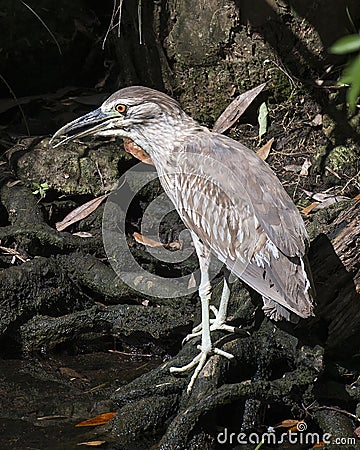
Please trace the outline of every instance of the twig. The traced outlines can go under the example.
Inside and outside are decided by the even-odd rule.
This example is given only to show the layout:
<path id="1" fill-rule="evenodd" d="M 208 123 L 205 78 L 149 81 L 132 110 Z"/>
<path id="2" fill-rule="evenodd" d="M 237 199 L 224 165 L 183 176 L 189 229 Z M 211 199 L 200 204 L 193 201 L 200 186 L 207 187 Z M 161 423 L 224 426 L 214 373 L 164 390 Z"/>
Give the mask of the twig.
<path id="1" fill-rule="evenodd" d="M 10 93 L 14 99 L 17 105 L 18 106 L 24 121 L 25 125 L 28 135 L 29 136 L 31 135 L 27 120 L 26 119 L 24 111 L 18 100 L 14 92 L 9 84 L 4 77 L 0 73 L 0 78 L 4 83 L 8 89 Z"/>
<path id="2" fill-rule="evenodd" d="M 115 350 L 108 350 L 109 353 L 113 353 L 120 354 L 125 356 L 140 357 L 152 357 L 155 355 L 149 354 L 132 353 Z"/>
<path id="3" fill-rule="evenodd" d="M 142 0 L 138 0 L 138 18 L 139 36 L 139 42 L 140 44 L 144 43 L 142 41 Z"/>
<path id="4" fill-rule="evenodd" d="M 20 261 L 25 262 L 30 260 L 30 258 L 23 257 L 17 250 L 11 248 L 5 247 L 0 245 L 0 250 L 2 250 L 5 254 L 12 255 L 16 258 L 18 258 Z"/>
<path id="5" fill-rule="evenodd" d="M 60 54 L 62 57 L 62 53 L 60 45 L 57 40 L 55 36 L 46 24 L 36 12 L 27 4 L 23 1 L 21 0 L 21 3 L 29 9 L 38 19 L 49 33 L 52 38 L 57 46 Z"/>
<path id="6" fill-rule="evenodd" d="M 117 0 L 114 0 L 113 5 L 113 9 L 109 26 L 106 32 L 103 42 L 102 46 L 102 50 L 104 50 L 106 41 L 110 32 L 118 25 L 119 27 L 118 32 L 118 36 L 120 36 L 120 26 L 122 10 L 122 6 L 123 0 L 120 0 L 119 6 L 118 8 L 116 7 L 117 3 Z M 118 24 L 114 25 L 114 21 L 117 14 L 119 14 L 119 19 Z"/>
<path id="7" fill-rule="evenodd" d="M 314 407 L 311 409 L 316 410 L 328 410 L 338 412 L 342 414 L 346 415 L 359 422 L 360 422 L 360 418 L 353 414 L 345 410 L 339 408 L 328 406 L 317 406 L 319 407 Z"/>
<path id="8" fill-rule="evenodd" d="M 275 61 L 268 59 L 267 59 L 263 62 L 265 63 L 269 62 L 274 64 L 280 71 L 282 71 L 289 80 L 290 86 L 292 90 L 294 89 L 296 85 L 295 81 L 286 70 L 277 63 Z"/>

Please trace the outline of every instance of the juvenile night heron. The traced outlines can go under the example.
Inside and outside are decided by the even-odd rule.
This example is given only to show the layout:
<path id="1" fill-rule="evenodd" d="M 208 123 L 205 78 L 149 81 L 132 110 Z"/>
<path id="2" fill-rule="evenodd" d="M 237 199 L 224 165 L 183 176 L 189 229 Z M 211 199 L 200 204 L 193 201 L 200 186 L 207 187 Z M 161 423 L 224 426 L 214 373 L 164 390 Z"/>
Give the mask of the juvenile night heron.
<path id="1" fill-rule="evenodd" d="M 209 356 L 215 353 L 231 359 L 233 355 L 212 346 L 210 332 L 216 330 L 235 331 L 225 323 L 230 290 L 225 279 L 219 310 L 211 307 L 216 319 L 209 318 L 209 305 L 211 290 L 208 268 L 212 252 L 230 271 L 262 295 L 264 314 L 275 320 L 283 319 L 290 320 L 294 317 L 306 318 L 313 314 L 313 300 L 309 273 L 306 262 L 308 236 L 300 214 L 274 173 L 254 152 L 229 137 L 209 131 L 184 113 L 177 102 L 163 93 L 144 87 L 128 87 L 115 92 L 97 109 L 62 127 L 53 137 L 67 136 L 56 145 L 88 135 L 117 136 L 125 139 L 129 151 L 146 162 L 153 161 L 162 185 L 192 236 L 199 260 L 201 277 L 199 289 L 202 311 L 202 322 L 188 337 L 201 335 L 200 353 L 186 366 L 170 368 L 171 372 L 182 372 L 196 367 L 188 387 L 189 392 Z"/>

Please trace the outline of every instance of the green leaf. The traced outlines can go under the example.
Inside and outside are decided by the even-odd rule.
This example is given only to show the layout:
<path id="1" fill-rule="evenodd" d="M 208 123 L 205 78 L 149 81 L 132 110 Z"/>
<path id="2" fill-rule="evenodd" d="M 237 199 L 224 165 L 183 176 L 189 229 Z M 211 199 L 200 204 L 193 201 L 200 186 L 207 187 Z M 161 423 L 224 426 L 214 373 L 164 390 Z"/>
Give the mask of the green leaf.
<path id="1" fill-rule="evenodd" d="M 345 54 L 354 52 L 360 50 L 360 35 L 358 34 L 355 34 L 351 35 L 345 36 L 339 39 L 331 46 L 329 50 L 331 53 L 338 54 Z"/>
<path id="2" fill-rule="evenodd" d="M 265 102 L 264 102 L 260 105 L 258 117 L 259 129 L 259 138 L 261 141 L 262 136 L 266 133 L 267 129 L 267 123 L 268 109 Z"/>
<path id="3" fill-rule="evenodd" d="M 351 61 L 349 65 L 345 68 L 340 80 L 340 82 L 345 83 L 350 85 L 347 92 L 347 101 L 349 105 L 350 111 L 353 113 L 355 110 L 356 105 L 360 92 L 360 54 L 356 58 Z"/>

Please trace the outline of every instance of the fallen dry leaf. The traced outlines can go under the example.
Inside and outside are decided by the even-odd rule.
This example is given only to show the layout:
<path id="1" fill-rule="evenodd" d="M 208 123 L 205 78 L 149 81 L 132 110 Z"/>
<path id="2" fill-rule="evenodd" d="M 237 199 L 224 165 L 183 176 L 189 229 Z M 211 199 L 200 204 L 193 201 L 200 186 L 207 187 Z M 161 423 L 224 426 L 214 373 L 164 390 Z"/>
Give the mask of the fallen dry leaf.
<path id="1" fill-rule="evenodd" d="M 358 195 L 353 198 L 355 200 L 360 200 L 360 192 Z"/>
<path id="2" fill-rule="evenodd" d="M 304 208 L 301 212 L 302 214 L 307 215 L 317 206 L 321 203 L 319 202 L 314 202 L 312 203 L 308 206 Z"/>
<path id="3" fill-rule="evenodd" d="M 147 237 L 137 232 L 133 232 L 133 236 L 136 242 L 143 244 L 143 245 L 155 248 L 160 247 L 166 248 L 172 250 L 178 250 L 182 248 L 182 241 L 174 241 L 170 243 L 162 243 L 160 242 Z"/>
<path id="4" fill-rule="evenodd" d="M 109 413 L 104 413 L 97 416 L 93 418 L 86 420 L 75 425 L 76 427 L 91 426 L 97 426 L 106 424 L 108 422 L 117 415 L 117 412 L 107 412 Z"/>
<path id="5" fill-rule="evenodd" d="M 0 250 L 4 252 L 4 254 L 11 255 L 23 262 L 30 261 L 30 258 L 26 256 L 22 255 L 16 250 L 11 248 L 5 247 L 0 245 Z"/>
<path id="6" fill-rule="evenodd" d="M 73 236 L 76 236 L 84 238 L 90 238 L 94 236 L 91 233 L 87 232 L 80 232 L 82 231 L 73 233 L 72 232 Z"/>
<path id="7" fill-rule="evenodd" d="M 315 207 L 313 211 L 318 211 L 318 210 L 326 208 L 332 205 L 341 201 L 347 200 L 347 197 L 335 196 L 327 198 L 323 201 L 319 202 L 321 203 Z"/>
<path id="8" fill-rule="evenodd" d="M 265 144 L 256 152 L 259 157 L 263 160 L 265 161 L 268 157 L 273 143 L 274 142 L 274 138 L 272 138 Z"/>
<path id="9" fill-rule="evenodd" d="M 61 221 L 55 224 L 57 231 L 62 231 L 74 223 L 78 222 L 87 217 L 99 207 L 100 205 L 110 194 L 106 194 L 102 196 L 94 199 L 93 199 L 78 207 L 72 211 Z"/>
<path id="10" fill-rule="evenodd" d="M 303 189 L 303 192 L 310 198 L 316 201 L 320 202 L 324 202 L 330 199 L 334 199 L 334 203 L 346 200 L 349 200 L 349 198 L 345 196 L 338 195 L 326 193 L 327 192 L 321 193 L 314 193 L 310 191 Z"/>
<path id="11" fill-rule="evenodd" d="M 94 441 L 82 442 L 77 444 L 78 446 L 83 445 L 92 447 L 96 447 L 100 446 L 105 443 L 106 443 L 106 441 L 102 441 L 98 440 L 100 441 Z"/>
<path id="12" fill-rule="evenodd" d="M 299 172 L 301 171 L 302 167 L 303 166 L 292 164 L 290 165 L 288 165 L 284 166 L 284 170 L 288 172 L 300 173 Z"/>
<path id="13" fill-rule="evenodd" d="M 248 107 L 251 103 L 265 87 L 266 83 L 264 83 L 236 97 L 224 111 L 217 120 L 214 125 L 212 131 L 219 133 L 223 133 L 233 125 L 240 117 Z"/>
<path id="14" fill-rule="evenodd" d="M 287 430 L 288 433 L 295 433 L 299 431 L 305 431 L 307 428 L 307 426 L 304 420 L 298 420 L 296 424 Z"/>
<path id="15" fill-rule="evenodd" d="M 314 126 L 318 126 L 322 125 L 323 121 L 322 115 L 320 114 L 316 114 L 316 115 L 312 121 L 309 123 Z"/>
<path id="16" fill-rule="evenodd" d="M 193 273 L 191 273 L 188 284 L 188 289 L 192 289 L 196 287 L 197 285 L 195 277 Z"/>
<path id="17" fill-rule="evenodd" d="M 140 243 L 147 246 L 156 248 L 157 247 L 163 247 L 167 245 L 158 241 L 156 241 L 152 239 L 142 235 L 139 233 L 134 231 L 133 236 L 136 242 Z"/>
<path id="18" fill-rule="evenodd" d="M 310 168 L 312 164 L 310 160 L 306 158 L 301 168 L 300 174 L 298 175 L 303 176 L 308 176 L 309 173 L 308 170 Z"/>
<path id="19" fill-rule="evenodd" d="M 274 426 L 274 428 L 289 428 L 295 426 L 299 423 L 299 420 L 291 419 L 286 419 L 282 421 Z"/>

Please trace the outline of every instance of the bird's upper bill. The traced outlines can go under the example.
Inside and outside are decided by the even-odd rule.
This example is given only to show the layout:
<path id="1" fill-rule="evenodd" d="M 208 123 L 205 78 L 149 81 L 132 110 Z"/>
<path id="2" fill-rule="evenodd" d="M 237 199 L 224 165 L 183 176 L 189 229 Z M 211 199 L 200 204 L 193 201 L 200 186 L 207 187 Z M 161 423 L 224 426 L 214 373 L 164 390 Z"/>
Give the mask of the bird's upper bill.
<path id="1" fill-rule="evenodd" d="M 146 87 L 132 86 L 120 90 L 111 95 L 99 108 L 67 124 L 57 131 L 51 141 L 64 136 L 55 146 L 55 147 L 71 140 L 93 134 L 108 135 L 113 136 L 133 138 L 139 126 L 154 127 L 160 132 L 166 124 L 164 121 L 164 114 L 168 117 L 173 114 L 177 117 L 183 113 L 180 108 L 177 102 L 165 94 Z"/>
<path id="2" fill-rule="evenodd" d="M 110 121 L 114 119 L 114 115 L 109 113 L 105 113 L 99 108 L 67 124 L 58 130 L 53 136 L 50 141 L 51 142 L 60 137 L 65 136 L 53 147 L 56 147 L 64 143 L 78 138 L 97 133 L 101 131 L 109 128 Z"/>

